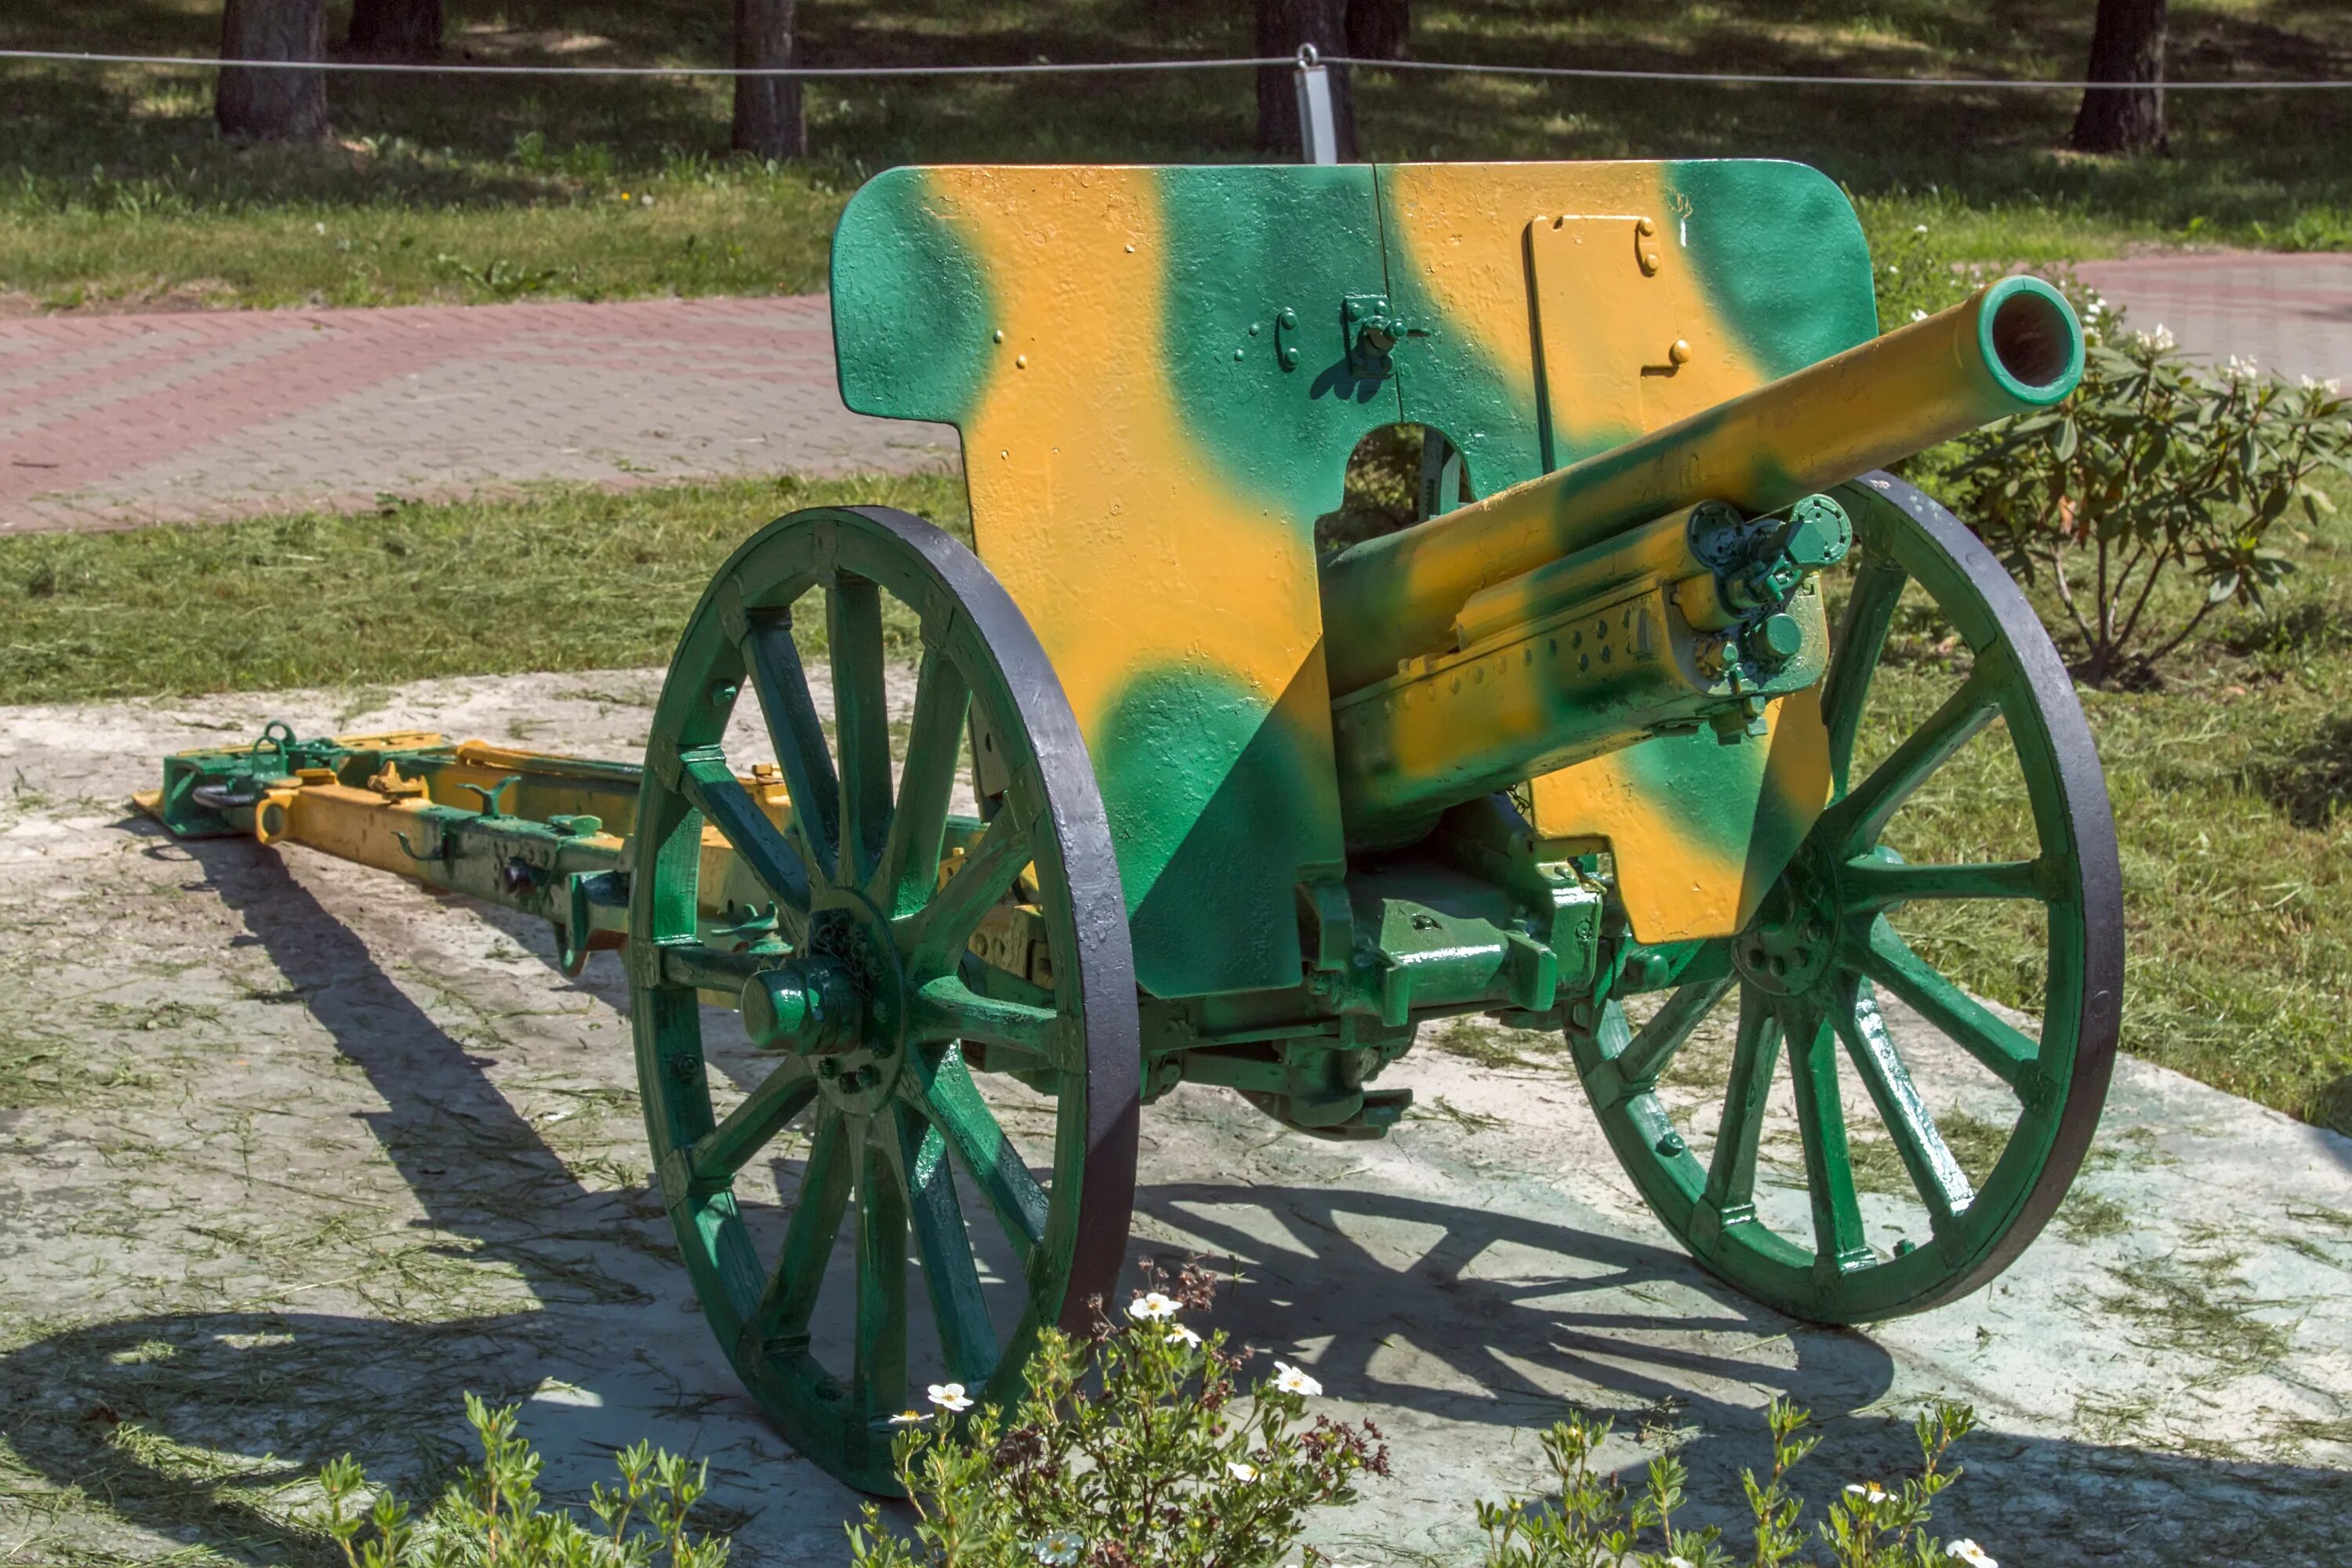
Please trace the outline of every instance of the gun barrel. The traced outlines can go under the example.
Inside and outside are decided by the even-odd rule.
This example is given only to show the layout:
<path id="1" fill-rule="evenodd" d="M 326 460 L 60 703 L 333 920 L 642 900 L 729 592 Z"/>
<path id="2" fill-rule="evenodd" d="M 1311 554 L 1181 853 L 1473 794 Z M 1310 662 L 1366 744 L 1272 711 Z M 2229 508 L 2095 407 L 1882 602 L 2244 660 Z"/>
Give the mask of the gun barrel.
<path id="1" fill-rule="evenodd" d="M 1998 419 L 2056 404 L 2074 389 L 2084 361 L 2081 327 L 2062 295 L 2040 279 L 2015 276 L 1994 282 L 1958 305 L 1623 445 L 1440 517 L 1354 546 L 1327 563 L 1321 587 L 1330 689 L 1341 695 L 1391 676 L 1401 662 L 1453 647 L 1456 617 L 1475 594 L 1589 547 L 1614 532 L 1707 500 L 1727 501 L 1751 513 L 1770 511 Z"/>

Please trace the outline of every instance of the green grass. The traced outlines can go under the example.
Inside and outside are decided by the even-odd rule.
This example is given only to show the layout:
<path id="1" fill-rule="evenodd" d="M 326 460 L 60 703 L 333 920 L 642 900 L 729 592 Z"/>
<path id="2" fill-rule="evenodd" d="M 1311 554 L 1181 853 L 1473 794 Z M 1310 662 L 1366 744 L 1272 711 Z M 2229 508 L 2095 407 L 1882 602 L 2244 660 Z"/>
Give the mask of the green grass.
<path id="1" fill-rule="evenodd" d="M 306 686 L 375 685 L 441 675 L 665 666 L 684 622 L 723 558 L 765 521 L 799 506 L 884 503 L 916 511 L 969 538 L 960 479 L 920 477 L 821 481 L 759 480 L 615 492 L 587 486 L 540 489 L 517 499 L 446 505 L 394 506 L 359 516 L 304 514 L 229 523 L 0 540 L 0 704 Z"/>
<path id="2" fill-rule="evenodd" d="M 444 675 L 666 665 L 675 635 L 719 561 L 761 521 L 795 506 L 858 500 L 900 505 L 964 532 L 963 494 L 954 479 L 744 482 L 615 493 L 583 487 L 536 490 L 522 499 L 92 534 L 0 539 L 0 704 L 308 686 L 372 686 Z M 2128 954 L 2125 1045 L 2135 1054 L 2316 1122 L 2352 1131 L 2352 1036 L 2345 1031 L 2345 978 L 2352 970 L 2352 728 L 2340 713 L 2352 680 L 2352 524 L 2330 521 L 2296 547 L 2301 565 L 2270 622 L 2235 614 L 2174 662 L 2163 690 L 2083 694 L 2115 804 L 2125 868 Z M 2015 763 L 1993 731 L 1973 742 L 1898 816 L 1889 837 L 1949 858 L 2009 856 L 2030 829 Z M 2032 1010 L 2041 999 L 2031 926 L 1960 931 L 1923 916 L 1913 932 L 1957 978 L 1979 993 Z M 1886 718 L 1881 745 L 1938 701 L 1951 679 L 1932 643 L 1900 628 L 1872 702 Z M 1438 1043 L 1476 1060 L 1541 1056 L 1539 1041 L 1488 1035 L 1474 1024 L 1443 1035 Z M 25 1060 L 0 1037 L 0 1071 L 37 1094 L 52 1064 Z"/>
<path id="3" fill-rule="evenodd" d="M 320 148 L 235 150 L 215 140 L 203 73 L 0 65 L 0 304 L 26 309 L 183 303 L 218 306 L 793 291 L 823 286 L 827 234 L 845 195 L 876 168 L 916 161 L 1235 161 L 1252 156 L 1253 91 L 1246 73 L 1055 80 L 826 81 L 810 89 L 811 159 L 781 170 L 725 157 L 729 93 L 723 81 L 332 78 L 336 142 Z M 2173 96 L 2174 157 L 2119 163 L 2063 153 L 2073 95 L 1526 80 L 1372 72 L 1359 83 L 1362 151 L 1381 159 L 1772 155 L 1812 161 L 1853 188 L 1874 226 L 1930 222 L 1960 257 L 2037 260 L 2104 255 L 2137 241 L 2210 241 L 2285 247 L 2352 247 L 2352 94 Z M 1421 0 L 1412 45 L 1418 58 L 1638 68 L 2065 77 L 2082 70 L 2092 7 L 2074 0 L 1667 0 L 1635 7 L 1567 7 L 1534 0 Z M 1186 0 L 1146 7 L 1108 0 L 803 0 L 804 46 L 810 64 L 1058 60 L 1249 53 L 1249 6 Z M 727 10 L 698 0 L 449 0 L 451 48 L 481 59 L 562 63 L 710 63 L 725 58 Z M 2206 0 L 2172 6 L 2176 76 L 2340 77 L 2352 60 L 2352 12 L 2315 0 Z M 217 47 L 218 0 L 94 0 L 65 8 L 10 0 L 0 11 L 0 45 L 205 53 Z"/>

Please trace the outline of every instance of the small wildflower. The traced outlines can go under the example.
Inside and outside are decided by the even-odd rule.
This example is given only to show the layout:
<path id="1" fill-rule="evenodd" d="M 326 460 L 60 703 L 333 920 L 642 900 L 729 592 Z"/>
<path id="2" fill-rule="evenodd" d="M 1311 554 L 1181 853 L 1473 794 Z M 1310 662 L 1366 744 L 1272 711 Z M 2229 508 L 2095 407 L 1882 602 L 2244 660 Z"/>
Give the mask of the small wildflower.
<path id="1" fill-rule="evenodd" d="M 1886 1500 L 1889 1495 L 1875 1480 L 1864 1483 L 1850 1483 L 1844 1489 L 1846 1495 L 1859 1497 L 1866 1505 L 1874 1505 Z"/>
<path id="2" fill-rule="evenodd" d="M 1951 1542 L 1947 1548 L 1948 1555 L 1970 1568 L 1999 1568 L 1998 1563 L 1971 1539 L 1963 1538 Z"/>
<path id="3" fill-rule="evenodd" d="M 896 1426 L 909 1426 L 921 1424 L 930 1419 L 927 1413 L 909 1408 L 889 1417 L 889 1425 Z"/>
<path id="4" fill-rule="evenodd" d="M 1915 308 L 1911 313 L 1910 320 L 1915 322 L 1927 319 L 1929 313 L 1924 308 Z"/>
<path id="5" fill-rule="evenodd" d="M 1228 1461 L 1226 1467 L 1228 1473 L 1234 1479 L 1245 1483 L 1255 1481 L 1259 1474 L 1258 1468 L 1253 1465 L 1240 1461 Z"/>
<path id="6" fill-rule="evenodd" d="M 2140 332 L 2134 335 L 2140 347 L 2166 351 L 2175 348 L 2177 341 L 2173 333 L 2159 322 L 2152 332 Z"/>
<path id="7" fill-rule="evenodd" d="M 1171 1342 L 1181 1343 L 1189 1348 L 1198 1348 L 1202 1342 L 1201 1335 L 1181 1323 L 1171 1323 L 1167 1330 L 1167 1337 Z"/>
<path id="8" fill-rule="evenodd" d="M 620 194 L 619 199 L 624 202 L 628 202 L 632 200 L 631 193 L 625 191 Z"/>
<path id="9" fill-rule="evenodd" d="M 320 236 L 325 235 L 326 231 L 323 222 L 314 222 L 314 233 Z"/>
<path id="10" fill-rule="evenodd" d="M 1046 1533 L 1032 1549 L 1036 1560 L 1049 1568 L 1065 1568 L 1076 1563 L 1086 1545 L 1084 1539 L 1074 1531 L 1056 1529 Z"/>
<path id="11" fill-rule="evenodd" d="M 971 1407 L 973 1402 L 961 1383 L 928 1385 L 928 1396 L 931 1405 L 953 1413 L 960 1413 Z"/>
<path id="12" fill-rule="evenodd" d="M 1923 223 L 1916 225 L 1913 233 L 1925 235 L 1928 232 L 1928 226 Z"/>
<path id="13" fill-rule="evenodd" d="M 1677 1554 L 1672 1555 L 1665 1559 L 1664 1568 L 1695 1568 L 1690 1560 Z"/>
<path id="14" fill-rule="evenodd" d="M 1322 1385 L 1309 1374 L 1289 1363 L 1278 1361 L 1275 1363 L 1278 1373 L 1274 1384 L 1278 1391 L 1311 1397 L 1319 1395 L 1323 1393 Z"/>
<path id="15" fill-rule="evenodd" d="M 2225 378 L 2233 381 L 2252 379 L 2257 374 L 2257 363 L 2252 358 L 2232 354 L 2225 364 L 2223 372 Z"/>
<path id="16" fill-rule="evenodd" d="M 1900 267 L 1896 264 L 1889 264 L 1887 270 L 1891 274 L 1900 275 Z"/>
<path id="17" fill-rule="evenodd" d="M 1179 1310 L 1179 1303 L 1160 1291 L 1150 1291 L 1131 1300 L 1127 1310 L 1129 1316 L 1139 1321 L 1161 1321 L 1171 1319 Z"/>

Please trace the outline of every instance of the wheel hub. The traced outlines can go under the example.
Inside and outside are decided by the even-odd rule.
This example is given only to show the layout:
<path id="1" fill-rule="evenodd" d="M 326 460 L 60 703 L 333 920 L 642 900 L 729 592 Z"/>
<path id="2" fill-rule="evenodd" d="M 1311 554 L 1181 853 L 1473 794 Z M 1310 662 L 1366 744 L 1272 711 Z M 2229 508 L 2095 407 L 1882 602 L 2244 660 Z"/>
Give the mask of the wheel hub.
<path id="1" fill-rule="evenodd" d="M 761 1048 L 791 1052 L 814 1062 L 821 1095 L 848 1113 L 868 1115 L 889 1098 L 903 1058 L 906 984 L 888 922 L 862 893 L 853 889 L 827 890 L 814 900 L 806 940 L 787 963 L 753 976 L 744 986 L 740 1007 L 748 1033 Z"/>
<path id="2" fill-rule="evenodd" d="M 1767 895 L 1747 930 L 1734 941 L 1734 963 L 1743 976 L 1762 990 L 1779 995 L 1801 995 L 1824 981 L 1831 974 L 1842 913 L 1832 881 L 1801 856 Z"/>

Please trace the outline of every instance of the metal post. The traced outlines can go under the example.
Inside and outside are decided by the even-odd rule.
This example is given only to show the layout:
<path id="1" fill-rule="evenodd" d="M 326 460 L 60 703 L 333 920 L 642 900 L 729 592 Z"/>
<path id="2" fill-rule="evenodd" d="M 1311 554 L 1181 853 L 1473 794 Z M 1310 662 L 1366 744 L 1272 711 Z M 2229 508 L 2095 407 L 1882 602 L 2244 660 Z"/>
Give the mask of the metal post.
<path id="1" fill-rule="evenodd" d="M 1328 76 L 1314 44 L 1303 43 L 1299 46 L 1294 79 L 1301 136 L 1303 163 L 1331 165 L 1339 161 Z"/>

